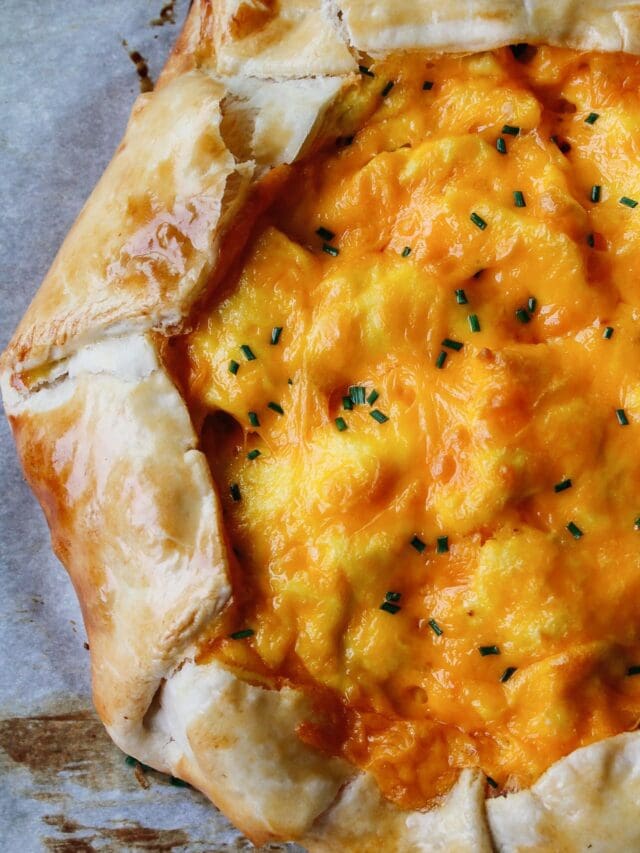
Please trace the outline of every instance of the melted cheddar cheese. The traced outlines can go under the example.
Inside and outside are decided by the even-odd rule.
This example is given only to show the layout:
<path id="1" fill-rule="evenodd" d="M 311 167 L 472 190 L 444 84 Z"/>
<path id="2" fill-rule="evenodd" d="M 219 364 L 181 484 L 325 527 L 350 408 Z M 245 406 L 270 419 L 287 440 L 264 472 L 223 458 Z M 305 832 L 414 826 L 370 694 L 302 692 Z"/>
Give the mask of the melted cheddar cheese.
<path id="1" fill-rule="evenodd" d="M 352 139 L 338 139 L 281 174 L 275 200 L 259 217 L 238 262 L 180 346 L 193 411 L 207 413 L 202 436 L 221 495 L 234 564 L 234 604 L 207 650 L 249 678 L 296 683 L 316 697 L 320 723 L 301 729 L 300 736 L 373 772 L 386 795 L 404 807 L 419 807 L 449 789 L 461 767 L 479 767 L 500 791 L 529 785 L 554 761 L 580 746 L 635 727 L 640 707 L 640 511 L 640 206 L 640 60 L 541 48 L 460 57 L 402 56 L 373 65 L 344 100 L 343 111 L 367 116 Z"/>

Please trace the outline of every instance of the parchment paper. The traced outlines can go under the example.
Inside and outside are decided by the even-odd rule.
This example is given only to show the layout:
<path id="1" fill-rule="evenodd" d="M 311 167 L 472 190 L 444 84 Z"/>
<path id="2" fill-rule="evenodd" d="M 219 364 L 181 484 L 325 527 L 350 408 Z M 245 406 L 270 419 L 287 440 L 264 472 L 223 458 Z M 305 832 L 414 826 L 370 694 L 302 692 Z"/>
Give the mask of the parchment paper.
<path id="1" fill-rule="evenodd" d="M 171 785 L 166 777 L 126 765 L 124 756 L 109 740 L 91 707 L 88 656 L 80 612 L 68 578 L 50 550 L 49 537 L 41 511 L 22 478 L 7 421 L 0 416 L 0 658 L 0 849 L 9 853 L 106 851 L 232 851 L 253 849 L 200 794 L 190 789 Z M 138 50 L 147 60 L 155 80 L 186 13 L 188 0 L 176 0 L 176 23 L 152 27 L 164 3 L 159 0 L 0 0 L 0 345 L 3 349 L 79 210 L 109 160 L 123 132 L 140 81 L 127 51 Z"/>

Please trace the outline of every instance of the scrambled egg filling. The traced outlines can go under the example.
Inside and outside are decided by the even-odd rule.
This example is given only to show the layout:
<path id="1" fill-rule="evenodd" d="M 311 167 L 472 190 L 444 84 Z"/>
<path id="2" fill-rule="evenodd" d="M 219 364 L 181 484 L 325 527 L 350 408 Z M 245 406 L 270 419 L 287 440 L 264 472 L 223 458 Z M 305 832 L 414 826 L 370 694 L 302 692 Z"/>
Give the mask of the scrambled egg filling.
<path id="1" fill-rule="evenodd" d="M 293 681 L 316 695 L 320 722 L 302 728 L 301 736 L 372 771 L 387 796 L 406 808 L 420 806 L 448 790 L 462 767 L 479 767 L 498 792 L 529 785 L 554 761 L 580 746 L 635 727 L 640 715 L 640 198 L 640 61 L 634 58 L 521 47 L 465 57 L 402 56 L 372 65 L 344 100 L 344 109 L 368 114 L 361 127 L 287 170 L 273 204 L 260 216 L 240 260 L 183 343 L 189 393 L 196 410 L 208 413 L 202 436 L 221 495 L 234 566 L 234 606 L 208 650 L 249 678 Z"/>

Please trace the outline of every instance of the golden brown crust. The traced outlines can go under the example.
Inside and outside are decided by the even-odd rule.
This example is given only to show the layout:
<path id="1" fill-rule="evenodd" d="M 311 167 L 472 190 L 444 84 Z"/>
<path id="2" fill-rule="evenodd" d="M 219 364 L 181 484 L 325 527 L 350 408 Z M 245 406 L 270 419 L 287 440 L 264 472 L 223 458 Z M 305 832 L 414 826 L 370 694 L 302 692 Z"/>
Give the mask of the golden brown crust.
<path id="1" fill-rule="evenodd" d="M 372 778 L 303 745 L 295 736 L 295 727 L 312 713 L 303 696 L 293 690 L 269 691 L 246 684 L 216 664 L 198 666 L 192 661 L 199 636 L 215 620 L 230 594 L 218 501 L 185 406 L 159 362 L 148 329 L 177 329 L 215 270 L 221 236 L 255 176 L 269 166 L 294 159 L 308 146 L 326 110 L 353 74 L 359 52 L 383 54 L 398 47 L 470 51 L 525 40 L 640 52 L 640 14 L 635 3 L 509 0 L 372 2 L 196 0 L 156 91 L 137 100 L 125 139 L 76 223 L 2 359 L 2 391 L 26 474 L 46 513 L 57 553 L 69 570 L 81 602 L 91 644 L 95 702 L 116 743 L 145 762 L 186 779 L 207 793 L 252 839 L 298 838 L 315 851 L 490 850 L 487 814 L 499 850 L 581 849 L 593 837 L 603 850 L 640 847 L 633 819 L 640 774 L 639 737 L 627 735 L 578 751 L 552 768 L 531 791 L 483 804 L 483 776 L 468 771 L 437 810 L 407 815 L 383 800 Z M 19 382 L 21 369 L 47 365 L 38 385 L 29 392 Z"/>

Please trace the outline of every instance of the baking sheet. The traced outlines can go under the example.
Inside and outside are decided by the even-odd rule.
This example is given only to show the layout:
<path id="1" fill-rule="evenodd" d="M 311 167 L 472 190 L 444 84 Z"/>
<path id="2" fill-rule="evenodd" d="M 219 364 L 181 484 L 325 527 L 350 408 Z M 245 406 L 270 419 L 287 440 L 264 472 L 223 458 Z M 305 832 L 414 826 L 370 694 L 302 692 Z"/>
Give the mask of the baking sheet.
<path id="1" fill-rule="evenodd" d="M 73 853 L 88 851 L 233 851 L 253 849 L 197 791 L 172 785 L 166 777 L 127 766 L 124 755 L 111 743 L 91 707 L 88 657 L 80 612 L 67 576 L 51 552 L 43 515 L 22 478 L 6 419 L 0 416 L 0 588 L 0 775 L 0 846 L 3 851 Z M 152 79 L 158 75 L 187 11 L 187 0 L 174 3 L 176 23 L 150 24 L 160 16 L 163 0 L 0 0 L 0 308 L 0 345 L 3 349 L 79 210 L 115 149 L 140 85 L 129 51 L 138 51 L 147 61 Z M 300 848 L 272 845 L 263 849 L 293 851 Z"/>

